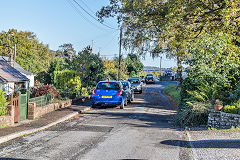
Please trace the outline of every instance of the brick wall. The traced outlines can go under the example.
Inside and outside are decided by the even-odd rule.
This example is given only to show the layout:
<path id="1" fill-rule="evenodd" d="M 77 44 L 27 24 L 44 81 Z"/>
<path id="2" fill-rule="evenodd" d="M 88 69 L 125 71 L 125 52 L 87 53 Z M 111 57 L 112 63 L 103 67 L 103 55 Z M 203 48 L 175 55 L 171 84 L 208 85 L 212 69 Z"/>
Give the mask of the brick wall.
<path id="1" fill-rule="evenodd" d="M 240 127 L 240 115 L 238 114 L 234 114 L 222 112 L 220 111 L 210 110 L 210 112 L 208 118 L 208 126 L 210 127 L 224 129 L 228 129 L 232 127 Z"/>
<path id="2" fill-rule="evenodd" d="M 60 103 L 55 103 L 40 107 L 35 105 L 37 104 L 35 103 L 30 102 L 28 105 L 28 119 L 32 120 L 45 114 L 61 108 L 65 108 L 71 106 L 72 102 L 72 100 L 65 100 L 67 101 L 58 102 Z"/>
<path id="3" fill-rule="evenodd" d="M 14 109 L 12 108 L 15 108 L 11 105 L 8 105 L 7 108 L 8 108 L 8 112 L 6 116 L 0 116 L 0 125 L 5 126 L 13 126 L 14 124 Z"/>

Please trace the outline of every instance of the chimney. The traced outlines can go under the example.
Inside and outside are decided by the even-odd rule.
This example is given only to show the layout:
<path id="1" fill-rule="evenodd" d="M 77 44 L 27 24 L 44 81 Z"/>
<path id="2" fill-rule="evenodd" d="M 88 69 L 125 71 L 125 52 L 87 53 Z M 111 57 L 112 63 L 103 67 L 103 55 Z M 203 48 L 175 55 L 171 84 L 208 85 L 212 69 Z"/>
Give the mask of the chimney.
<path id="1" fill-rule="evenodd" d="M 14 67 L 14 63 L 13 58 L 12 50 L 11 48 L 8 59 L 8 63 L 13 67 Z"/>

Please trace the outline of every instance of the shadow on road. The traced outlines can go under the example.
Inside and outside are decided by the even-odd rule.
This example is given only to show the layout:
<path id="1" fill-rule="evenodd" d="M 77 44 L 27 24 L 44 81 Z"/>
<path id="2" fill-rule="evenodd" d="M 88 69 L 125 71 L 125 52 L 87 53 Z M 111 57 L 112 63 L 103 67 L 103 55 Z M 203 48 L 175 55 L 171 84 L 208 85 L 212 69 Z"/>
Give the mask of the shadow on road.
<path id="1" fill-rule="evenodd" d="M 193 141 L 175 140 L 167 140 L 160 142 L 160 144 L 173 146 L 177 146 L 187 148 L 191 148 L 189 144 L 189 143 L 193 144 L 194 148 L 240 148 L 240 140 L 203 140 Z"/>
<path id="2" fill-rule="evenodd" d="M 130 120 L 128 119 L 134 120 L 138 120 L 136 121 L 130 122 L 132 121 L 125 123 L 127 122 L 123 122 L 123 124 L 126 124 L 133 127 L 137 127 L 152 128 L 167 128 L 176 129 L 171 122 L 172 122 L 173 118 L 168 115 L 153 114 L 149 113 L 145 113 L 127 112 L 129 113 L 123 112 L 111 112 L 107 111 L 109 112 L 99 113 L 84 113 L 87 115 L 96 115 L 94 114 L 108 116 L 110 120 L 111 119 L 118 119 L 125 120 L 123 119 Z M 139 124 L 137 121 L 141 121 Z M 145 123 L 142 123 L 143 122 Z"/>

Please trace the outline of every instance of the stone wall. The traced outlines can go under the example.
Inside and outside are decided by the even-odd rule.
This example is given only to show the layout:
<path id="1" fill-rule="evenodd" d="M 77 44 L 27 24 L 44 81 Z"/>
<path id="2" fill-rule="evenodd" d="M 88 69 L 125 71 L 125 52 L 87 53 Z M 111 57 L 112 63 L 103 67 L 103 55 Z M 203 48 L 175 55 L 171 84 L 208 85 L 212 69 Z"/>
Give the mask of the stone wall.
<path id="1" fill-rule="evenodd" d="M 211 110 L 210 111 L 208 118 L 208 127 L 218 128 L 223 129 L 228 129 L 234 127 L 240 127 L 240 115 L 238 114 L 227 113 L 219 111 Z"/>
<path id="2" fill-rule="evenodd" d="M 6 116 L 0 116 L 0 126 L 14 126 L 14 107 L 12 105 L 8 105 L 7 108 L 8 108 L 8 112 Z"/>
<path id="3" fill-rule="evenodd" d="M 28 105 L 28 119 L 31 120 L 32 120 L 45 114 L 61 108 L 65 108 L 71 106 L 72 102 L 72 100 L 65 100 L 67 101 L 63 101 L 58 103 L 53 103 L 45 106 L 39 107 L 41 106 L 36 106 L 36 103 L 34 103 L 30 102 Z"/>

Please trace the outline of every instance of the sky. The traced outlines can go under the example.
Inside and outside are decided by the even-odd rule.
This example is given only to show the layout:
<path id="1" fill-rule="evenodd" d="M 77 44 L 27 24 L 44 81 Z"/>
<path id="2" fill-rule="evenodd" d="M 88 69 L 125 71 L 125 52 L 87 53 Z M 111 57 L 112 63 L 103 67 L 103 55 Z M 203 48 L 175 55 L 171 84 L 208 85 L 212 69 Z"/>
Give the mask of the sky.
<path id="1" fill-rule="evenodd" d="M 99 23 L 96 19 L 95 13 L 103 6 L 108 4 L 110 0 L 74 0 L 79 3 L 77 5 L 73 0 L 0 0 L 0 31 L 7 31 L 12 28 L 17 30 L 34 32 L 39 40 L 45 44 L 49 44 L 49 48 L 52 50 L 57 50 L 59 46 L 65 43 L 71 43 L 76 51 L 80 51 L 85 47 L 89 45 L 93 47 L 93 52 L 96 53 L 100 51 L 101 57 L 112 58 L 119 53 L 119 29 L 116 18 L 106 19 L 104 23 L 111 28 L 109 28 Z M 159 67 L 160 63 L 160 58 L 152 59 L 150 55 L 146 54 L 145 59 L 141 58 L 141 60 L 145 66 L 154 66 Z M 167 59 L 163 55 L 162 63 L 162 67 L 167 68 L 176 66 L 176 61 Z M 126 56 L 127 52 L 123 50 L 123 55 Z M 88 14 L 83 11 L 86 10 Z"/>

